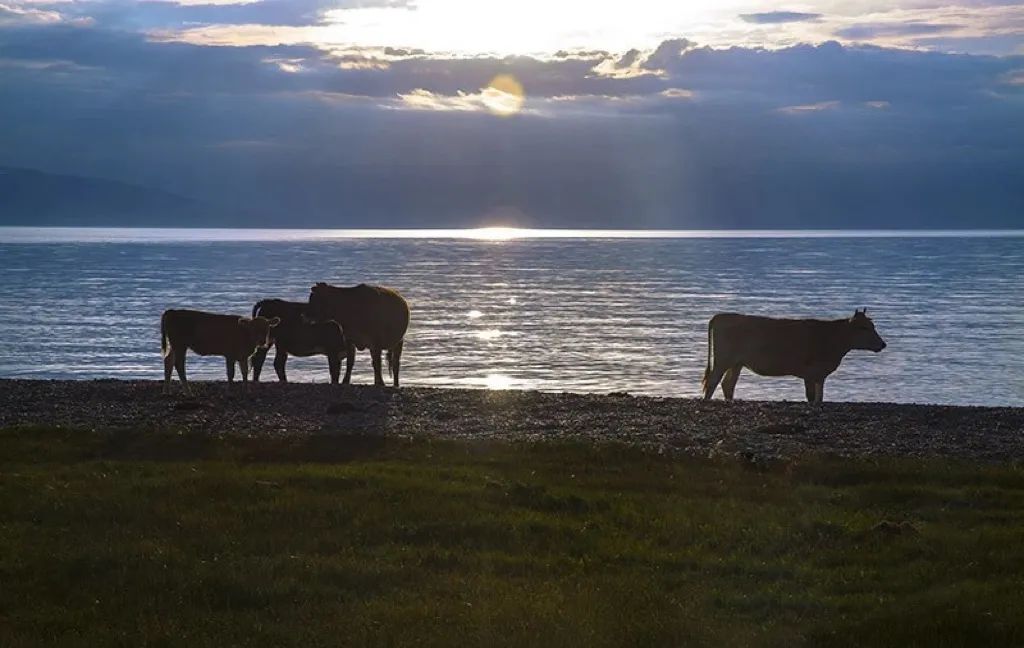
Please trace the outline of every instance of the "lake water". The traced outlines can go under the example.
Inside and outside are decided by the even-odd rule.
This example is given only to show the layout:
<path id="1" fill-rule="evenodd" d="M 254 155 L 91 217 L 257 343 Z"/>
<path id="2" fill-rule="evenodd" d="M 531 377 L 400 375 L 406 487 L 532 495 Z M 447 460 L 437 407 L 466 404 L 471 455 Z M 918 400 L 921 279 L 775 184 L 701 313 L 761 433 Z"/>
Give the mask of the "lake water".
<path id="1" fill-rule="evenodd" d="M 716 312 L 731 311 L 778 316 L 840 318 L 865 305 L 889 347 L 880 354 L 853 351 L 825 386 L 828 400 L 1024 405 L 1024 235 L 1014 234 L 754 232 L 726 235 L 706 232 L 610 233 L 591 239 L 572 232 L 532 233 L 541 237 L 507 240 L 513 231 L 408 233 L 386 237 L 383 232 L 219 230 L 204 231 L 0 228 L 0 378 L 162 378 L 159 313 L 174 306 L 248 315 L 255 300 L 272 296 L 303 301 L 316 280 L 345 285 L 363 282 L 394 286 L 406 296 L 414 311 L 403 357 L 403 384 L 696 396 L 706 360 L 706 321 Z M 737 388 L 738 398 L 802 400 L 803 384 L 794 378 L 761 378 L 744 371 Z M 289 360 L 291 380 L 327 382 L 325 358 Z M 191 377 L 224 380 L 223 360 L 189 356 Z M 358 354 L 354 381 L 372 382 L 368 353 Z M 268 360 L 263 379 L 275 377 Z"/>

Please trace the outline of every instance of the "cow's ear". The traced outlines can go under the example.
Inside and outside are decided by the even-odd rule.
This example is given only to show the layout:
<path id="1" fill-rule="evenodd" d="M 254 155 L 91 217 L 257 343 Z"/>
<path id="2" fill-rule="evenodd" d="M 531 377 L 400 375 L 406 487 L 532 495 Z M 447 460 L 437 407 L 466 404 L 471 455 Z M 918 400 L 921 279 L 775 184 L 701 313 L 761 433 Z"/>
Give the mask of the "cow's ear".
<path id="1" fill-rule="evenodd" d="M 274 317 L 269 320 L 268 321 L 269 325 L 271 328 L 275 327 L 279 325 L 281 321 L 280 317 Z"/>

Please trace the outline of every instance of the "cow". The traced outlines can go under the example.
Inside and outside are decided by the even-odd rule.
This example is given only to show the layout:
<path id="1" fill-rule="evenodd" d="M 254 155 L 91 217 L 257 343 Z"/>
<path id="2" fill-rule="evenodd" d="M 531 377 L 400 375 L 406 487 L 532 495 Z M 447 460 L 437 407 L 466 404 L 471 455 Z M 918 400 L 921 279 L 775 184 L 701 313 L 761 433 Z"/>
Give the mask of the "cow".
<path id="1" fill-rule="evenodd" d="M 218 355 L 225 357 L 229 390 L 234 379 L 236 362 L 240 367 L 243 380 L 243 390 L 248 388 L 248 360 L 258 349 L 270 346 L 272 329 L 280 323 L 280 318 L 255 317 L 251 319 L 234 315 L 214 314 L 200 311 L 171 309 L 164 312 L 161 318 L 161 348 L 163 353 L 165 370 L 164 391 L 169 393 L 172 370 L 176 369 L 185 391 L 191 393 L 186 376 L 185 358 L 188 348 L 200 355 Z"/>
<path id="2" fill-rule="evenodd" d="M 306 316 L 307 304 L 303 302 L 293 302 L 276 299 L 266 299 L 256 303 L 252 310 L 252 317 L 280 318 L 280 324 L 273 329 L 271 337 L 275 350 L 274 368 L 280 382 L 287 382 L 286 363 L 289 355 L 304 357 L 323 354 L 327 356 L 331 383 L 336 385 L 339 381 L 341 360 L 347 353 L 347 344 L 341 326 L 333 320 L 311 321 Z M 269 348 L 259 348 L 252 357 L 253 381 L 258 382 Z"/>
<path id="3" fill-rule="evenodd" d="M 400 363 L 404 340 L 410 318 L 410 309 L 405 299 L 395 290 L 384 287 L 361 284 L 351 287 L 339 287 L 320 282 L 312 287 L 309 298 L 309 316 L 315 320 L 333 319 L 341 325 L 345 333 L 347 343 L 346 370 L 342 385 L 349 385 L 356 349 L 369 349 L 372 357 L 375 385 L 384 386 L 381 363 L 381 352 L 386 350 L 388 369 L 393 379 L 394 388 L 399 386 Z"/>
<path id="4" fill-rule="evenodd" d="M 807 402 L 822 403 L 826 378 L 837 369 L 847 353 L 855 349 L 881 352 L 887 345 L 876 331 L 872 321 L 864 310 L 856 310 L 852 318 L 828 321 L 811 319 L 781 319 L 730 313 L 718 314 L 711 318 L 708 327 L 708 362 L 702 382 L 704 400 L 711 399 L 720 381 L 726 400 L 732 400 L 739 373 L 745 367 L 762 376 L 794 376 L 804 379 Z"/>

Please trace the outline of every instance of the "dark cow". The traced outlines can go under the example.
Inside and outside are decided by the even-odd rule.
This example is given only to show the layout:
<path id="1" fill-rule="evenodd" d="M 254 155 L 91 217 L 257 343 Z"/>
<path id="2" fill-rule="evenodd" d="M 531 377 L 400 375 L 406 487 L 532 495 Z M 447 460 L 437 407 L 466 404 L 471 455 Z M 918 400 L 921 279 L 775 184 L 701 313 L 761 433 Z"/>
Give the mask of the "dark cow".
<path id="1" fill-rule="evenodd" d="M 341 360 L 347 352 L 347 345 L 341 326 L 332 320 L 314 322 L 307 319 L 306 312 L 308 305 L 302 302 L 292 302 L 276 299 L 261 300 L 253 306 L 252 317 L 260 316 L 280 318 L 280 324 L 273 330 L 272 341 L 276 351 L 273 365 L 280 382 L 287 382 L 286 365 L 289 354 L 300 357 L 327 355 L 331 384 L 339 383 Z M 261 348 L 252 356 L 253 381 L 257 383 L 269 349 Z"/>
<path id="2" fill-rule="evenodd" d="M 879 352 L 887 346 L 878 334 L 865 309 L 856 311 L 852 318 L 830 321 L 807 319 L 779 319 L 728 313 L 715 315 L 708 324 L 708 363 L 702 383 L 704 400 L 711 399 L 720 381 L 726 399 L 731 401 L 741 369 L 745 367 L 763 376 L 795 376 L 804 379 L 807 401 L 822 403 L 825 379 L 837 369 L 848 351 L 858 349 Z"/>
<path id="3" fill-rule="evenodd" d="M 352 287 L 339 287 L 317 282 L 311 290 L 309 301 L 309 316 L 315 320 L 332 319 L 342 325 L 348 343 L 346 369 L 343 384 L 349 384 L 356 349 L 369 349 L 373 362 L 375 385 L 384 386 L 381 363 L 381 352 L 386 350 L 388 367 L 395 387 L 399 386 L 400 362 L 404 341 L 410 318 L 410 309 L 405 299 L 396 291 L 388 288 L 363 284 Z"/>
<path id="4" fill-rule="evenodd" d="M 172 310 L 164 311 L 161 320 L 161 346 L 164 357 L 165 373 L 165 391 L 169 391 L 172 371 L 176 369 L 185 391 L 190 392 L 186 376 L 185 358 L 188 348 L 200 355 L 217 355 L 225 357 L 229 388 L 234 379 L 235 363 L 239 365 L 243 379 L 243 389 L 248 385 L 248 361 L 257 349 L 268 347 L 271 342 L 271 330 L 281 322 L 278 318 L 255 317 L 251 319 L 234 315 L 223 315 L 191 310 Z"/>

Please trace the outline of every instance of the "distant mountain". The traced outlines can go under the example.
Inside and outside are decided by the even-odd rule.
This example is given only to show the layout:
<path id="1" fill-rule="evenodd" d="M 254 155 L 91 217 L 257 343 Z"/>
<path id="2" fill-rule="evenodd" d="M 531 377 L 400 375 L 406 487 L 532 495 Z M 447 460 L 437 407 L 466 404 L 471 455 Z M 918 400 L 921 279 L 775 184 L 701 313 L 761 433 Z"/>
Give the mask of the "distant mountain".
<path id="1" fill-rule="evenodd" d="M 0 166 L 0 225 L 55 226 L 193 226 L 211 224 L 211 220 L 224 221 L 224 213 L 203 202 L 157 189 L 99 178 L 52 174 L 36 170 Z"/>
<path id="2" fill-rule="evenodd" d="M 283 166 L 247 172 L 230 165 L 202 176 L 190 189 L 203 200 L 121 181 L 0 166 L 0 225 L 160 227 L 417 228 L 499 225 L 558 228 L 713 229 L 867 229 L 1018 228 L 1024 226 L 1024 175 L 1015 169 L 999 173 L 988 170 L 965 171 L 956 181 L 945 182 L 892 172 L 892 182 L 881 184 L 864 175 L 823 170 L 817 175 L 797 180 L 769 167 L 753 174 L 734 169 L 727 173 L 703 175 L 696 182 L 678 182 L 672 174 L 638 180 L 616 168 L 595 175 L 567 165 L 553 165 L 547 174 L 517 176 L 494 166 L 448 164 L 436 166 L 389 164 L 323 168 L 317 173 L 290 173 Z"/>

